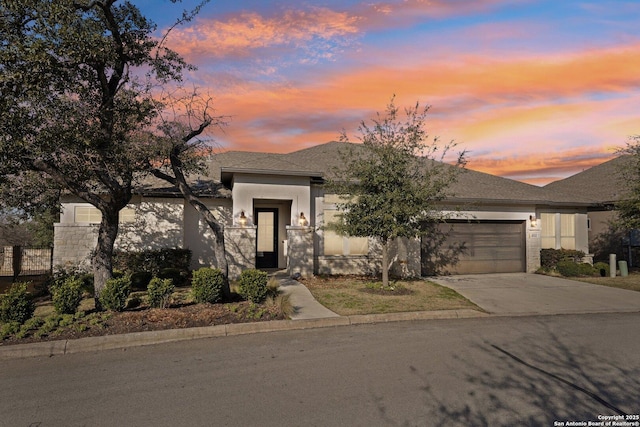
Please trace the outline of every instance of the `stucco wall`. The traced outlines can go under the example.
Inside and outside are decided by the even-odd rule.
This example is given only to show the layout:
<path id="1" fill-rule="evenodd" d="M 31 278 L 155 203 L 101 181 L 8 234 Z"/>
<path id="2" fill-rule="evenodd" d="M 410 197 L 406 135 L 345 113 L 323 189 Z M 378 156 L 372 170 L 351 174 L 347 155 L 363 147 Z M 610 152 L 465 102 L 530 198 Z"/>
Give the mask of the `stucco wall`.
<path id="1" fill-rule="evenodd" d="M 313 227 L 307 227 L 293 226 L 287 228 L 287 256 L 288 260 L 287 271 L 290 276 L 298 274 L 304 277 L 309 277 L 313 275 L 314 258 L 313 255 Z"/>
<path id="2" fill-rule="evenodd" d="M 191 205 L 187 204 L 184 206 L 183 233 L 184 233 L 182 245 L 192 251 L 192 259 L 191 268 L 196 269 L 202 267 L 216 266 L 217 263 L 214 252 L 215 242 L 215 236 L 208 225 L 197 211 Z M 204 200 L 205 205 L 209 208 L 216 218 L 225 228 L 231 224 L 231 200 Z"/>
<path id="3" fill-rule="evenodd" d="M 229 270 L 229 278 L 233 280 L 237 279 L 243 270 L 248 269 L 255 268 L 256 258 L 256 227 L 251 226 L 245 227 L 227 227 L 225 230 L 225 246 Z"/>
<path id="4" fill-rule="evenodd" d="M 133 222 L 121 223 L 119 233 L 115 243 L 116 249 L 127 250 L 139 250 L 181 247 L 192 249 L 192 268 L 214 265 L 213 246 L 213 234 L 197 212 L 181 198 L 145 198 L 137 196 L 128 207 L 135 210 L 135 218 Z M 74 223 L 74 211 L 77 206 L 92 206 L 73 199 L 67 199 L 62 207 L 61 222 L 54 225 L 54 265 L 75 264 L 89 265 L 89 258 L 96 245 L 98 224 Z M 205 200 L 205 203 L 223 223 L 230 223 L 231 200 Z"/>
<path id="5" fill-rule="evenodd" d="M 323 275 L 379 275 L 381 270 L 381 259 L 370 256 L 316 256 L 316 274 Z"/>
<path id="6" fill-rule="evenodd" d="M 296 224 L 301 212 L 310 219 L 310 177 L 299 177 L 264 175 L 251 175 L 238 173 L 234 175 L 232 195 L 233 199 L 233 224 L 237 224 L 242 210 L 249 220 L 247 225 L 254 225 L 253 218 L 254 200 L 285 200 L 291 202 L 290 217 L 285 219 L 284 224 Z"/>
<path id="7" fill-rule="evenodd" d="M 183 231 L 184 200 L 179 198 L 138 198 L 138 203 L 127 205 L 135 210 L 135 220 L 130 223 L 120 223 L 120 230 L 116 244 L 117 249 L 137 251 L 142 250 L 179 247 L 184 247 Z"/>

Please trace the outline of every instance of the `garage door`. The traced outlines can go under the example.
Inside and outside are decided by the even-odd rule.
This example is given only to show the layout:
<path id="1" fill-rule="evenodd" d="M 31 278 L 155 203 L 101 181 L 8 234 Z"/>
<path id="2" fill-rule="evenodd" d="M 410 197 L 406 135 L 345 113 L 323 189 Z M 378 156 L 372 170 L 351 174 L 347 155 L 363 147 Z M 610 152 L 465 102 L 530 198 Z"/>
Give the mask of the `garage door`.
<path id="1" fill-rule="evenodd" d="M 446 273 L 461 274 L 521 272 L 526 271 L 525 254 L 525 223 L 521 221 L 482 221 L 478 222 L 460 222 L 441 225 L 440 230 L 444 232 L 451 230 L 448 235 L 438 247 L 434 248 L 435 239 L 423 238 L 422 251 L 423 269 L 422 274 L 429 275 Z M 456 248 L 461 245 L 462 249 L 456 253 Z"/>

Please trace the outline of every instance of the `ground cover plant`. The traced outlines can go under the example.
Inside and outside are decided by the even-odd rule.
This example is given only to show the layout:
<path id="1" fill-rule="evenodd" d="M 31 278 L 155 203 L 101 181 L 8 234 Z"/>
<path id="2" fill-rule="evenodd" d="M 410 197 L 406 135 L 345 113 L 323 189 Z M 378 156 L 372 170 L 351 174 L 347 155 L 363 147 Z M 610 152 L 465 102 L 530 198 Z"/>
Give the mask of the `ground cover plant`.
<path id="1" fill-rule="evenodd" d="M 450 289 L 425 280 L 392 281 L 388 287 L 383 287 L 381 283 L 369 277 L 351 276 L 345 276 L 319 277 L 302 279 L 301 281 L 311 292 L 316 299 L 327 308 L 341 315 L 373 314 L 399 312 L 465 309 L 481 309 L 454 291 Z"/>

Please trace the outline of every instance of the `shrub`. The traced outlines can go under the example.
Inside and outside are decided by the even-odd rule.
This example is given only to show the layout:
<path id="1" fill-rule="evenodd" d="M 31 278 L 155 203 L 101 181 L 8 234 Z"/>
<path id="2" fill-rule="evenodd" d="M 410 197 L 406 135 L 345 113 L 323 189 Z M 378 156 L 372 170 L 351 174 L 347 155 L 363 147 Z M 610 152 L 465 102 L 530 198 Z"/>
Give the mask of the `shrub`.
<path id="1" fill-rule="evenodd" d="M 52 302 L 57 313 L 64 314 L 74 314 L 77 310 L 82 299 L 83 292 L 82 285 L 82 279 L 78 277 L 68 277 L 65 281 L 52 287 L 51 289 L 52 295 Z"/>
<path id="2" fill-rule="evenodd" d="M 579 275 L 582 276 L 593 276 L 597 274 L 597 270 L 594 267 L 594 266 L 588 263 L 580 263 L 579 265 L 578 263 L 579 269 Z"/>
<path id="3" fill-rule="evenodd" d="M 563 276 L 568 277 L 574 277 L 579 275 L 580 270 L 578 264 L 573 261 L 564 260 L 558 262 L 556 267 L 558 272 Z"/>
<path id="4" fill-rule="evenodd" d="M 131 282 L 129 276 L 123 276 L 125 277 L 115 278 L 107 280 L 105 286 L 102 290 L 99 297 L 99 301 L 104 309 L 116 311 L 123 311 L 126 306 L 126 302 L 129 295 Z"/>
<path id="5" fill-rule="evenodd" d="M 559 262 L 564 261 L 571 261 L 578 264 L 585 255 L 584 252 L 575 250 L 559 249 L 542 249 L 540 254 L 541 256 L 541 267 L 547 269 L 556 269 Z"/>
<path id="6" fill-rule="evenodd" d="M 87 272 L 85 268 L 81 266 L 75 266 L 72 265 L 68 266 L 55 266 L 52 274 L 47 281 L 48 291 L 53 297 L 54 289 L 63 285 L 67 280 L 78 280 L 81 288 L 81 292 L 90 295 L 94 295 L 94 278 L 92 273 Z"/>
<path id="7" fill-rule="evenodd" d="M 174 285 L 172 279 L 162 279 L 157 277 L 152 279 L 149 283 L 147 290 L 148 297 L 150 306 L 157 308 L 166 308 L 169 304 L 170 299 L 174 289 Z"/>
<path id="8" fill-rule="evenodd" d="M 239 293 L 243 298 L 255 303 L 261 303 L 266 298 L 268 290 L 267 286 L 268 276 L 266 272 L 254 269 L 243 270 L 240 276 L 239 282 Z"/>
<path id="9" fill-rule="evenodd" d="M 14 322 L 22 324 L 32 317 L 35 310 L 35 305 L 31 299 L 27 291 L 27 283 L 14 283 L 5 295 L 0 295 L 0 322 L 5 323 L 10 323 Z"/>
<path id="10" fill-rule="evenodd" d="M 593 266 L 600 276 L 605 277 L 609 277 L 610 273 L 610 266 L 608 263 L 602 262 L 597 262 Z"/>
<path id="11" fill-rule="evenodd" d="M 193 272 L 192 283 L 192 293 L 196 302 L 200 303 L 204 302 L 215 303 L 221 300 L 225 279 L 220 269 L 215 269 L 204 267 Z"/>
<path id="12" fill-rule="evenodd" d="M 597 272 L 592 265 L 587 263 L 577 263 L 573 261 L 568 260 L 564 260 L 557 263 L 557 270 L 562 276 L 567 277 L 588 276 L 592 276 Z"/>
<path id="13" fill-rule="evenodd" d="M 133 251 L 118 251 L 114 253 L 114 266 L 119 269 L 130 273 L 142 271 L 146 271 L 157 277 L 163 268 L 174 268 L 185 272 L 189 271 L 192 254 L 189 249 L 173 248 L 164 248 L 157 250 Z"/>
<path id="14" fill-rule="evenodd" d="M 158 274 L 157 277 L 164 279 L 172 279 L 174 286 L 183 286 L 187 281 L 188 271 L 183 270 L 176 268 L 173 267 L 169 268 L 162 268 Z"/>
<path id="15" fill-rule="evenodd" d="M 132 289 L 137 290 L 146 290 L 153 276 L 150 272 L 146 271 L 136 271 L 131 274 L 131 283 Z"/>

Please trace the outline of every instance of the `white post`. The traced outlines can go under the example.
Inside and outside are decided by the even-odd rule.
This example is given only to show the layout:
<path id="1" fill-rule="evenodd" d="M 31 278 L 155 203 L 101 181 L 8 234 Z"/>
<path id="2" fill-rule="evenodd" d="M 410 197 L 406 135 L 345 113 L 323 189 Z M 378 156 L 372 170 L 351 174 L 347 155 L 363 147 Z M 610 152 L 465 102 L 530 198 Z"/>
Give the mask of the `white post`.
<path id="1" fill-rule="evenodd" d="M 610 254 L 609 257 L 610 273 L 610 277 L 616 277 L 616 267 L 617 269 L 616 262 L 616 254 Z"/>

